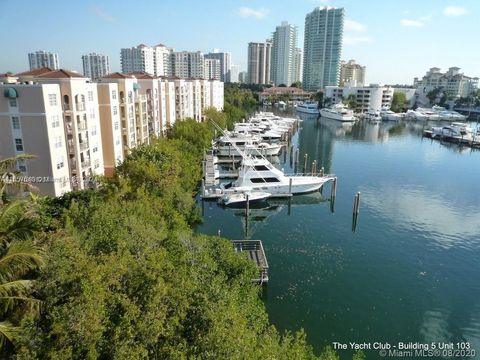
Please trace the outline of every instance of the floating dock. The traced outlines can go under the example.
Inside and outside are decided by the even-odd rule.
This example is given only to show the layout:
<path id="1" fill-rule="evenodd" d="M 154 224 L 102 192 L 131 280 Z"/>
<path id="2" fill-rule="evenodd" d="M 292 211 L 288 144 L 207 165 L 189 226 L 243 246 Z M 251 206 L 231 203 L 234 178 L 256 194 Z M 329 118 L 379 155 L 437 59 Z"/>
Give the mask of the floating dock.
<path id="1" fill-rule="evenodd" d="M 439 140 L 452 143 L 458 144 L 463 146 L 467 146 L 473 148 L 480 149 L 480 141 L 454 137 L 438 135 L 434 135 L 432 131 L 430 130 L 424 130 L 423 133 L 423 137 L 430 138 L 435 140 Z"/>
<path id="2" fill-rule="evenodd" d="M 235 252 L 246 252 L 251 260 L 255 262 L 259 270 L 259 274 L 258 278 L 252 279 L 252 281 L 261 284 L 268 283 L 268 264 L 262 242 L 261 240 L 234 240 L 232 241 Z"/>

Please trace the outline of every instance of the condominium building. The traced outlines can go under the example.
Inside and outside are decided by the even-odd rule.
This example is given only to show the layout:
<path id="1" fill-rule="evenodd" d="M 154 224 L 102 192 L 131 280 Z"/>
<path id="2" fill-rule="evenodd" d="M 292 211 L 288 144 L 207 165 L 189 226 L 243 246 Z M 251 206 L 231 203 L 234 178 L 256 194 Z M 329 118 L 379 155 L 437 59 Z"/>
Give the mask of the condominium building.
<path id="1" fill-rule="evenodd" d="M 171 56 L 173 49 L 169 48 L 162 44 L 157 44 L 159 45 L 154 46 L 154 74 L 152 75 L 159 76 L 172 76 L 172 71 Z"/>
<path id="2" fill-rule="evenodd" d="M 344 19 L 344 8 L 323 7 L 323 8 L 318 7 L 310 13 L 306 15 L 305 21 L 304 44 L 303 75 L 303 88 L 310 91 L 316 91 L 327 86 L 338 85 L 340 72 L 340 60 L 342 48 L 343 29 Z"/>
<path id="3" fill-rule="evenodd" d="M 25 83 L 38 86 L 49 85 L 51 89 L 57 89 L 55 93 L 48 94 L 48 105 L 61 109 L 61 116 L 57 113 L 47 120 L 52 128 L 57 129 L 57 137 L 53 143 L 56 149 L 48 154 L 47 148 L 32 150 L 32 154 L 37 155 L 39 159 L 46 159 L 50 157 L 57 157 L 57 169 L 64 167 L 68 170 L 70 189 L 66 186 L 64 191 L 83 189 L 92 186 L 93 175 L 104 175 L 103 151 L 102 147 L 97 88 L 96 84 L 89 82 L 87 78 L 78 73 L 65 70 L 53 70 L 48 67 L 27 72 L 17 74 L 19 83 Z M 25 94 L 24 100 L 18 99 L 22 101 L 33 104 L 40 99 L 35 99 L 35 94 Z M 43 176 L 40 170 L 32 170 L 31 176 Z M 24 136 L 35 129 L 24 127 L 22 131 Z M 34 137 L 40 142 L 38 133 L 34 133 Z M 30 147 L 25 145 L 26 153 Z M 58 133 L 63 132 L 63 139 Z M 44 141 L 52 141 L 48 137 Z M 25 144 L 29 141 L 25 137 Z M 40 116 L 34 113 L 34 116 Z"/>
<path id="4" fill-rule="evenodd" d="M 340 86 L 363 86 L 365 83 L 365 77 L 366 67 L 358 64 L 353 59 L 346 62 L 341 60 L 340 81 Z"/>
<path id="5" fill-rule="evenodd" d="M 41 193 L 52 196 L 59 196 L 72 190 L 66 144 L 67 140 L 64 129 L 60 87 L 56 84 L 0 83 L 0 92 L 5 95 L 0 98 L 0 157 L 4 158 L 24 154 L 37 155 L 33 160 L 18 160 L 13 171 L 18 171 L 20 176 L 39 178 L 32 183 Z"/>
<path id="6" fill-rule="evenodd" d="M 89 53 L 91 54 L 82 55 L 83 69 L 83 74 L 87 77 L 95 81 L 106 75 L 110 73 L 109 57 L 107 55 L 103 55 L 95 53 Z"/>
<path id="7" fill-rule="evenodd" d="M 465 97 L 469 96 L 470 94 L 478 89 L 478 77 L 469 77 L 460 72 L 460 68 L 456 67 L 450 67 L 447 72 L 442 73 L 440 68 L 432 67 L 421 79 L 417 78 L 414 78 L 414 86 L 418 92 L 427 93 L 435 89 L 444 89 L 448 95 L 454 98 Z"/>
<path id="8" fill-rule="evenodd" d="M 172 78 L 175 85 L 175 103 L 176 119 L 193 118 L 193 87 L 192 83 L 181 78 Z"/>
<path id="9" fill-rule="evenodd" d="M 103 156 L 105 172 L 105 176 L 111 176 L 114 174 L 115 168 L 118 165 L 124 160 L 124 154 L 122 140 L 122 131 L 120 113 L 120 107 L 118 85 L 117 83 L 103 83 L 99 82 L 97 87 L 100 121 L 102 146 L 103 150 Z"/>
<path id="10" fill-rule="evenodd" d="M 172 72 L 173 76 L 183 78 L 195 77 L 196 78 L 203 78 L 205 69 L 205 61 L 203 53 L 199 51 L 193 52 L 182 51 L 180 52 L 172 52 L 171 58 L 172 60 Z"/>
<path id="11" fill-rule="evenodd" d="M 340 103 L 351 95 L 355 96 L 356 103 L 355 112 L 362 113 L 372 110 L 378 111 L 384 108 L 390 108 L 393 98 L 394 88 L 389 86 L 384 86 L 376 84 L 370 84 L 369 86 L 355 87 L 326 86 L 325 98 L 330 99 L 332 103 Z"/>
<path id="12" fill-rule="evenodd" d="M 239 81 L 239 66 L 237 65 L 233 65 L 232 63 L 230 71 L 230 79 L 229 79 L 231 83 L 238 83 Z"/>
<path id="13" fill-rule="evenodd" d="M 121 49 L 121 63 L 122 73 L 140 72 L 144 72 L 155 75 L 155 50 L 151 47 L 144 44 L 139 45 L 131 48 L 125 48 Z"/>
<path id="14" fill-rule="evenodd" d="M 249 81 L 249 79 L 248 72 L 244 71 L 240 71 L 242 72 L 239 72 L 239 82 L 242 83 L 248 83 Z"/>
<path id="15" fill-rule="evenodd" d="M 57 53 L 42 51 L 37 51 L 28 55 L 30 70 L 38 69 L 39 68 L 48 67 L 52 69 L 59 69 L 59 58 Z"/>
<path id="16" fill-rule="evenodd" d="M 141 127 L 141 124 L 137 124 L 136 101 L 138 97 L 138 86 L 137 79 L 132 75 L 115 72 L 106 76 L 100 80 L 103 83 L 115 83 L 118 88 L 118 96 L 120 111 L 120 124 L 122 131 L 122 148 L 124 156 L 128 155 L 130 151 L 142 142 L 138 137 L 137 126 Z"/>
<path id="17" fill-rule="evenodd" d="M 300 82 L 302 81 L 303 63 L 303 52 L 301 48 L 297 48 L 295 49 L 294 60 L 294 69 L 292 83 L 296 82 Z"/>
<path id="18" fill-rule="evenodd" d="M 214 51 L 207 54 L 205 54 L 205 59 L 214 59 L 219 60 L 220 64 L 220 78 L 217 80 L 221 80 L 223 82 L 231 82 L 231 65 L 232 67 L 231 60 L 231 54 L 228 52 L 219 52 L 215 49 Z"/>
<path id="19" fill-rule="evenodd" d="M 220 60 L 216 59 L 207 59 L 206 57 L 205 61 L 205 65 L 204 78 L 209 79 L 214 79 L 219 80 L 221 79 L 220 64 Z"/>
<path id="20" fill-rule="evenodd" d="M 297 27 L 292 25 L 285 21 L 279 26 L 277 26 L 272 36 L 271 65 L 271 81 L 276 85 L 284 84 L 284 85 L 289 86 L 294 82 L 295 62 L 295 55 L 297 47 Z"/>
<path id="21" fill-rule="evenodd" d="M 265 43 L 254 42 L 250 42 L 248 46 L 248 83 L 253 84 L 269 84 L 270 82 L 271 51 L 272 43 L 268 39 Z"/>
<path id="22" fill-rule="evenodd" d="M 211 80 L 210 83 L 210 101 L 211 99 L 210 107 L 214 108 L 218 111 L 223 111 L 224 107 L 224 83 L 220 81 L 216 80 Z"/>
<path id="23" fill-rule="evenodd" d="M 192 106 L 193 119 L 197 121 L 201 121 L 202 119 L 202 88 L 200 79 L 196 79 L 192 78 L 187 80 L 190 84 L 191 82 L 192 100 L 191 102 Z"/>

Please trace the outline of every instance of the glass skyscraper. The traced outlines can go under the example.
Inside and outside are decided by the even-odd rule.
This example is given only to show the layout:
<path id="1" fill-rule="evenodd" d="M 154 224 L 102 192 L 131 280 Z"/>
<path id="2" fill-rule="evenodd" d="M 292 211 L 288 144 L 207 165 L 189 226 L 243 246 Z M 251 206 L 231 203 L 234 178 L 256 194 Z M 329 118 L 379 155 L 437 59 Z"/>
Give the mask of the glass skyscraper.
<path id="1" fill-rule="evenodd" d="M 344 15 L 344 8 L 320 7 L 305 16 L 305 24 L 303 70 L 303 89 L 311 91 L 316 91 L 330 85 L 338 85 L 340 72 L 340 61 L 342 46 Z"/>

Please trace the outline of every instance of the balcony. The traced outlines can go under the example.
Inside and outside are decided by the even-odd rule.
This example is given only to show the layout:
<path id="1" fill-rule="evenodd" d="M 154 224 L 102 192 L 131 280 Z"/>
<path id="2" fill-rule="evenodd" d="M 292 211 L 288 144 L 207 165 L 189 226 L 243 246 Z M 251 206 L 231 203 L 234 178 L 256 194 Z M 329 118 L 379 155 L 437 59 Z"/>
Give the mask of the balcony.
<path id="1" fill-rule="evenodd" d="M 71 111 L 71 107 L 69 103 L 64 103 L 63 106 L 63 110 L 66 111 Z"/>
<path id="2" fill-rule="evenodd" d="M 76 104 L 76 110 L 79 111 L 85 111 L 85 103 L 83 102 L 79 102 L 77 103 Z"/>
<path id="3" fill-rule="evenodd" d="M 87 130 L 87 125 L 85 121 L 81 121 L 77 123 L 77 127 L 79 131 L 83 131 Z"/>
<path id="4" fill-rule="evenodd" d="M 84 141 L 83 142 L 79 142 L 79 146 L 81 150 L 86 150 L 90 147 L 89 146 L 88 142 Z"/>
<path id="5" fill-rule="evenodd" d="M 73 141 L 74 140 L 70 140 L 66 143 L 68 144 L 68 150 L 70 154 L 74 154 L 75 152 L 75 147 Z"/>
<path id="6" fill-rule="evenodd" d="M 82 168 L 86 168 L 90 167 L 91 163 L 90 159 L 86 159 L 82 162 L 81 163 Z"/>

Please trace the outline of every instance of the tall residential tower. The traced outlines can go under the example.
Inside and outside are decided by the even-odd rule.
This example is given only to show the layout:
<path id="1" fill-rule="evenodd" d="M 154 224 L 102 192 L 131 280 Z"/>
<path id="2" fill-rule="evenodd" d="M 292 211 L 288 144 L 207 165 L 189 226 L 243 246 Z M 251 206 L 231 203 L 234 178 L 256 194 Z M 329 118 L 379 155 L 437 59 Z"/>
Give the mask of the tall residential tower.
<path id="1" fill-rule="evenodd" d="M 295 58 L 297 43 L 297 28 L 285 21 L 279 26 L 277 26 L 275 31 L 272 36 L 271 68 L 271 79 L 275 85 L 283 84 L 289 86 L 294 82 L 295 72 Z"/>
<path id="2" fill-rule="evenodd" d="M 269 40 L 263 43 L 254 42 L 250 42 L 248 49 L 248 83 L 253 84 L 269 84 L 270 82 L 271 51 L 272 42 Z"/>
<path id="3" fill-rule="evenodd" d="M 340 60 L 342 47 L 344 16 L 344 8 L 323 7 L 323 8 L 318 7 L 310 13 L 306 15 L 305 21 L 303 79 L 303 89 L 311 91 L 316 91 L 330 85 L 338 85 L 340 72 Z"/>
<path id="4" fill-rule="evenodd" d="M 108 56 L 94 53 L 89 53 L 91 54 L 82 55 L 83 69 L 83 74 L 87 77 L 95 81 L 106 75 L 110 73 L 110 69 L 109 60 Z"/>
<path id="5" fill-rule="evenodd" d="M 57 53 L 48 52 L 44 51 L 39 51 L 28 54 L 30 70 L 32 70 L 40 68 L 47 67 L 51 69 L 59 69 L 59 58 Z"/>

